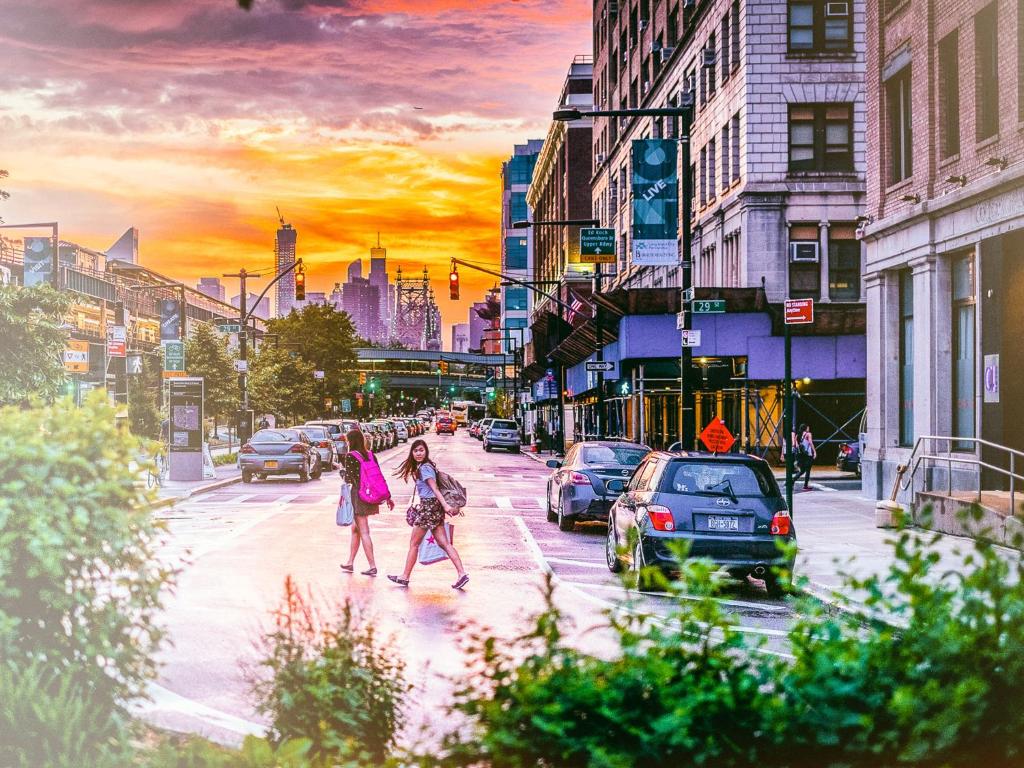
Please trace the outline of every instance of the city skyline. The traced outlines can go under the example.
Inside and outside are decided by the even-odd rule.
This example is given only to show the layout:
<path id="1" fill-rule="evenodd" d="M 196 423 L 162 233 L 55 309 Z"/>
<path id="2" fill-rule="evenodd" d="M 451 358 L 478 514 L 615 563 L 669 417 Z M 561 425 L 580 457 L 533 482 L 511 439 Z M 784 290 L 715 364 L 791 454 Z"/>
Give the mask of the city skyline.
<path id="1" fill-rule="evenodd" d="M 391 267 L 416 272 L 428 265 L 437 295 L 443 295 L 450 256 L 497 264 L 501 248 L 493 210 L 500 202 L 500 168 L 509 146 L 545 132 L 552 98 L 563 80 L 565 49 L 586 49 L 590 36 L 589 5 L 579 0 L 506 2 L 352 2 L 339 7 L 301 3 L 258 2 L 248 14 L 228 0 L 203 0 L 189 4 L 129 5 L 112 1 L 56 3 L 19 1 L 5 4 L 3 38 L 8 57 L 0 119 L 8 144 L 3 167 L 11 173 L 2 215 L 9 222 L 60 219 L 62 235 L 95 249 L 107 247 L 110 232 L 139 227 L 141 263 L 191 284 L 206 274 L 272 266 L 277 207 L 300 234 L 309 290 L 329 291 L 351 261 L 364 255 L 377 230 L 384 232 L 391 250 Z M 466 269 L 462 285 L 469 296 L 483 295 L 493 279 Z M 452 324 L 465 319 L 466 305 L 440 300 L 446 337 Z"/>

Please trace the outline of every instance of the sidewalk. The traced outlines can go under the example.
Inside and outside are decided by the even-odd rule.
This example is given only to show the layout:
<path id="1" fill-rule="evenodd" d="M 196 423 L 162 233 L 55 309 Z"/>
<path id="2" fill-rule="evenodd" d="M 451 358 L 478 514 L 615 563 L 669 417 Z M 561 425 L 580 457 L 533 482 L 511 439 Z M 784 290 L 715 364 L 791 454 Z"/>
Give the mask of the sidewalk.
<path id="1" fill-rule="evenodd" d="M 152 507 L 158 508 L 172 505 L 176 502 L 240 482 L 241 478 L 241 472 L 235 464 L 214 467 L 217 476 L 213 479 L 206 479 L 188 482 L 167 480 L 157 491 L 157 498 Z"/>

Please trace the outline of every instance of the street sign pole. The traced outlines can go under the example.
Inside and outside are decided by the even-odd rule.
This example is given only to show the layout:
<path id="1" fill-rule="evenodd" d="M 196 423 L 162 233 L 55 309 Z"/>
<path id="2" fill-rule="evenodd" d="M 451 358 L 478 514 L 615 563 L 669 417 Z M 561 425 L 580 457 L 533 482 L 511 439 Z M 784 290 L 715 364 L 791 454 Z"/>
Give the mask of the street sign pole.
<path id="1" fill-rule="evenodd" d="M 597 387 L 597 419 L 596 423 L 598 440 L 603 440 L 605 435 L 604 422 L 604 408 L 605 404 L 604 389 L 604 370 L 599 370 L 596 375 Z M 604 342 L 601 321 L 602 316 L 599 299 L 595 297 L 594 306 L 595 316 L 596 358 L 597 362 L 603 362 L 603 350 Z M 602 264 L 598 262 L 595 266 L 595 281 L 594 296 L 598 297 L 602 288 Z"/>
<path id="2" fill-rule="evenodd" d="M 691 201 L 693 181 L 688 177 L 691 159 L 690 134 L 694 106 L 690 102 L 682 112 L 680 119 L 679 139 L 681 147 L 681 161 L 680 166 L 683 180 L 681 198 L 679 202 L 682 257 L 680 267 L 681 289 L 684 293 L 693 289 L 692 273 L 693 265 L 692 256 Z M 680 362 L 680 438 L 683 450 L 693 450 L 696 442 L 696 420 L 694 394 L 689 379 L 692 368 L 692 348 L 684 345 L 681 349 Z M 683 316 L 683 330 L 691 330 L 691 316 L 688 304 L 684 303 L 680 308 Z"/>
<path id="3" fill-rule="evenodd" d="M 784 422 L 783 426 L 786 457 L 786 502 L 791 514 L 793 510 L 793 473 L 794 467 L 792 437 L 793 431 L 792 416 L 792 364 L 790 323 L 784 323 L 784 397 L 783 408 Z"/>

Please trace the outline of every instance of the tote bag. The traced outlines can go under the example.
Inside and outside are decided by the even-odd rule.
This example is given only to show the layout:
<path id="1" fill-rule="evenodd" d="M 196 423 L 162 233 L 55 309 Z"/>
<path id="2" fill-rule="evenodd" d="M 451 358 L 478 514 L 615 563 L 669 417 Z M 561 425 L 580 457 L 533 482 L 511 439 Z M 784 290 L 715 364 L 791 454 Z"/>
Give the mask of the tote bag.
<path id="1" fill-rule="evenodd" d="M 419 545 L 418 559 L 419 563 L 425 565 L 436 563 L 448 559 L 448 556 L 436 541 L 432 532 L 428 532 Z M 449 541 L 453 542 L 454 529 L 452 525 L 446 522 L 444 525 Z"/>
<path id="2" fill-rule="evenodd" d="M 336 513 L 336 524 L 339 526 L 349 526 L 353 524 L 354 520 L 354 510 L 351 497 L 351 491 L 352 487 L 350 483 L 342 483 L 340 495 Z"/>

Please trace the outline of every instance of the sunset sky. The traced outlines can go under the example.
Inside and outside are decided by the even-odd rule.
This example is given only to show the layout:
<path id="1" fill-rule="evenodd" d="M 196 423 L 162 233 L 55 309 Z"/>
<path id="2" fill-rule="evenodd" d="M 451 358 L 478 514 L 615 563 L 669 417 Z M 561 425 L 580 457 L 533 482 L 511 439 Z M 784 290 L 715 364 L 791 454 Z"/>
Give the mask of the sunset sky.
<path id="1" fill-rule="evenodd" d="M 7 222 L 58 220 L 62 237 L 103 251 L 129 226 L 139 227 L 141 262 L 191 284 L 200 276 L 271 265 L 277 205 L 299 232 L 298 249 L 307 266 L 309 290 L 330 290 L 351 260 L 366 255 L 379 229 L 392 274 L 398 264 L 417 273 L 429 265 L 445 323 L 445 343 L 450 342 L 449 324 L 466 320 L 468 306 L 493 280 L 462 270 L 463 302 L 447 299 L 447 258 L 498 262 L 501 164 L 516 143 L 543 137 L 572 56 L 590 52 L 590 1 L 581 0 L 258 0 L 250 13 L 238 9 L 234 0 L 0 0 L 0 32 L 4 53 L 0 76 L 0 167 L 11 172 L 0 214 Z"/>

